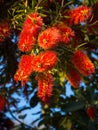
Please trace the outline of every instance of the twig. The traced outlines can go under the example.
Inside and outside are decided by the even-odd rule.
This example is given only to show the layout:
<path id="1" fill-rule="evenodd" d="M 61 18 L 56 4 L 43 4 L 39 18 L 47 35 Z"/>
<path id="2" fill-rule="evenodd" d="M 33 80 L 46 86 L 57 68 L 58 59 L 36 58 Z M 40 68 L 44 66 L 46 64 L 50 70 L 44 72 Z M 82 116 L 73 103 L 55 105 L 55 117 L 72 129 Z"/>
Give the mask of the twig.
<path id="1" fill-rule="evenodd" d="M 31 126 L 24 123 L 14 116 L 12 111 L 10 110 L 10 106 L 8 102 L 8 110 L 9 112 L 12 117 L 13 118 L 18 122 L 21 124 L 30 128 L 33 129 L 33 127 L 31 127 Z"/>

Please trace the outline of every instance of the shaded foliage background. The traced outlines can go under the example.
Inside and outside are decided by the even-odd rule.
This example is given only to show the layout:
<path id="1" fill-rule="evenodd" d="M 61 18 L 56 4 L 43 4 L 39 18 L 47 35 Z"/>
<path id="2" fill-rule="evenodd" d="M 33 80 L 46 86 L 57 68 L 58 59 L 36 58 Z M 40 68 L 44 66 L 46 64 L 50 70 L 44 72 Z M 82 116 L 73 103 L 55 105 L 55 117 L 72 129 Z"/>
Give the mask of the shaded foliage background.
<path id="1" fill-rule="evenodd" d="M 24 121 L 28 114 L 28 110 L 30 110 L 36 106 L 41 103 L 37 96 L 37 84 L 35 80 L 33 80 L 35 75 L 31 75 L 31 81 L 27 83 L 25 87 L 21 87 L 21 82 L 16 83 L 13 79 L 15 72 L 16 72 L 20 57 L 23 53 L 19 51 L 17 46 L 18 38 L 20 33 L 25 16 L 34 10 L 36 6 L 43 16 L 44 20 L 47 25 L 51 24 L 51 17 L 56 10 L 58 14 L 58 8 L 60 8 L 60 4 L 55 0 L 53 3 L 47 0 L 43 1 L 39 0 L 16 0 L 18 1 L 10 0 L 0 0 L 0 11 L 1 13 L 0 18 L 0 22 L 7 21 L 10 25 L 11 30 L 11 34 L 7 37 L 6 37 L 4 41 L 0 43 L 0 95 L 4 96 L 7 102 L 5 108 L 0 113 L 0 130 L 8 130 L 12 129 L 19 130 L 23 129 L 24 130 L 37 130 L 41 125 L 43 130 L 80 130 L 97 130 L 98 128 L 98 71 L 98 32 L 96 35 L 95 33 L 89 34 L 85 33 L 84 39 L 89 43 L 83 46 L 86 50 L 88 55 L 96 67 L 95 73 L 91 76 L 87 77 L 83 77 L 83 82 L 79 89 L 75 89 L 67 83 L 69 82 L 63 79 L 62 74 L 59 70 L 56 75 L 58 79 L 56 84 L 54 88 L 51 104 L 49 107 L 48 105 L 42 106 L 40 104 L 40 108 L 37 113 L 31 112 L 31 116 L 39 115 L 37 119 L 33 119 L 30 124 Z M 82 0 L 84 1 L 76 0 L 64 0 L 65 5 L 71 5 L 71 4 L 75 5 L 86 4 L 93 7 L 98 1 L 96 0 Z M 88 106 L 94 107 L 96 111 L 95 117 L 93 121 L 88 117 L 87 110 Z M 70 96 L 66 96 L 66 89 L 68 84 L 74 94 Z M 37 4 L 43 2 L 40 4 L 47 9 L 47 12 Z M 27 104 L 22 103 L 22 105 L 17 105 L 22 102 L 23 99 L 26 100 Z M 43 14 L 47 13 L 44 18 Z M 14 121 L 18 122 L 17 126 Z M 24 115 L 23 111 L 27 111 Z M 77 29 L 81 29 L 78 26 Z M 37 121 L 37 127 L 35 125 Z"/>

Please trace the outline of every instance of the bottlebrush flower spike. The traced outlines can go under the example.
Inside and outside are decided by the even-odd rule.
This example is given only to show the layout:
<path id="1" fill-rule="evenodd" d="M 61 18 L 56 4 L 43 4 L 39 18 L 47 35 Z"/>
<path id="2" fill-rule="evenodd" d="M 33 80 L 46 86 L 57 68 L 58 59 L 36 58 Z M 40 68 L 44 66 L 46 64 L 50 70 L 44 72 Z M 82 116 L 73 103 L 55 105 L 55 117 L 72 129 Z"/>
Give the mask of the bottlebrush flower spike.
<path id="1" fill-rule="evenodd" d="M 29 76 L 22 70 L 18 69 L 16 72 L 15 76 L 14 74 L 14 79 L 16 82 L 21 81 L 21 85 L 23 86 L 28 82 Z"/>
<path id="2" fill-rule="evenodd" d="M 30 33 L 35 37 L 37 36 L 42 27 L 43 23 L 43 18 L 42 20 L 41 15 L 40 17 L 38 13 L 32 13 L 30 14 L 26 17 L 23 27 L 23 31 L 24 30 Z"/>
<path id="3" fill-rule="evenodd" d="M 65 75 L 66 78 L 73 87 L 74 88 L 79 88 L 81 81 L 81 77 L 79 73 L 74 69 L 76 68 L 74 68 L 70 65 L 68 63 L 67 67 L 67 71 Z"/>
<path id="4" fill-rule="evenodd" d="M 33 70 L 38 72 L 42 72 L 53 68 L 57 63 L 57 59 L 58 61 L 57 57 L 57 53 L 53 51 L 46 51 L 39 54 L 40 55 L 35 56 L 34 60 L 32 62 L 33 66 Z"/>
<path id="5" fill-rule="evenodd" d="M 31 35 L 33 34 L 23 31 L 22 31 L 20 35 L 18 43 L 18 47 L 22 52 L 26 52 L 30 51 L 33 47 L 35 43 L 35 38 Z"/>
<path id="6" fill-rule="evenodd" d="M 37 77 L 38 85 L 38 96 L 41 100 L 43 103 L 49 103 L 50 99 L 52 95 L 53 85 L 53 79 L 52 75 L 48 72 L 46 73 L 41 74 Z"/>
<path id="7" fill-rule="evenodd" d="M 91 106 L 87 108 L 87 113 L 90 119 L 93 120 L 94 120 L 94 118 L 96 114 L 96 109 L 93 107 Z"/>
<path id="8" fill-rule="evenodd" d="M 6 99 L 2 96 L 0 94 L 0 113 L 4 108 L 6 103 Z"/>
<path id="9" fill-rule="evenodd" d="M 5 37 L 9 35 L 10 33 L 10 31 L 9 26 L 7 22 L 0 24 L 0 42 L 4 41 Z"/>
<path id="10" fill-rule="evenodd" d="M 32 71 L 32 61 L 34 57 L 33 55 L 22 55 L 22 56 L 19 63 L 19 69 L 20 69 L 26 72 L 28 76 Z"/>
<path id="11" fill-rule="evenodd" d="M 40 34 L 38 38 L 38 42 L 39 46 L 43 48 L 44 49 L 48 49 L 53 48 L 58 45 L 58 44 L 61 40 L 61 35 L 59 30 L 55 27 L 50 27 L 52 28 L 49 28 L 45 30 Z"/>
<path id="12" fill-rule="evenodd" d="M 74 32 L 71 28 L 67 26 L 63 23 L 59 24 L 57 26 L 60 31 L 62 37 L 61 38 L 62 42 L 66 43 L 65 44 L 72 40 L 72 36 L 73 38 L 75 34 Z"/>
<path id="13" fill-rule="evenodd" d="M 68 23 L 68 25 L 72 25 L 75 24 L 76 25 L 82 22 L 86 22 L 84 21 L 86 20 L 90 17 L 92 12 L 92 8 L 89 7 L 85 5 L 86 6 L 82 5 L 83 6 L 79 6 L 75 8 L 70 10 L 66 13 L 66 14 L 70 17 L 68 18 L 64 21 Z"/>
<path id="14" fill-rule="evenodd" d="M 17 81 L 21 81 L 22 85 L 23 85 L 28 81 L 28 77 L 29 77 L 33 70 L 32 69 L 32 61 L 34 57 L 30 55 L 23 55 L 20 60 L 18 67 L 18 69 L 14 77 L 14 80 Z"/>
<path id="15" fill-rule="evenodd" d="M 83 51 L 79 50 L 78 50 L 73 54 L 72 58 L 72 62 L 78 71 L 85 76 L 87 76 L 93 73 L 94 73 L 95 69 L 94 65 L 88 57 Z"/>

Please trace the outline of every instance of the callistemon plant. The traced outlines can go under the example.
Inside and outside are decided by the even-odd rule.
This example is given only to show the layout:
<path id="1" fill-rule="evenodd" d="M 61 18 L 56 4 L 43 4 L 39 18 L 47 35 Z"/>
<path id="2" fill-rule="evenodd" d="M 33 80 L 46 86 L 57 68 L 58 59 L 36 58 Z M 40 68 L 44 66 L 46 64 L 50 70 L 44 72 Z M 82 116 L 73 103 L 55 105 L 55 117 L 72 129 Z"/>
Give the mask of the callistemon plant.
<path id="1" fill-rule="evenodd" d="M 85 5 L 81 5 L 83 6 L 74 7 L 73 9 L 68 6 L 68 8 L 64 10 L 60 10 L 60 14 L 56 16 L 51 16 L 51 14 L 50 13 L 50 17 L 52 17 L 48 23 L 47 20 L 46 14 L 42 14 L 39 10 L 35 9 L 35 12 L 32 12 L 26 16 L 22 28 L 19 38 L 18 45 L 19 50 L 23 52 L 23 55 L 21 56 L 17 71 L 14 77 L 15 81 L 20 81 L 23 86 L 30 80 L 30 77 L 34 72 L 35 76 L 35 80 L 37 81 L 38 85 L 38 96 L 43 103 L 49 103 L 52 95 L 53 90 L 55 85 L 55 81 L 57 80 L 56 73 L 57 72 L 59 71 L 63 73 L 63 77 L 71 84 L 74 89 L 78 89 L 79 88 L 81 83 L 84 76 L 88 76 L 94 73 L 95 69 L 94 65 L 87 55 L 84 51 L 84 48 L 81 47 L 85 44 L 80 43 L 78 47 L 77 41 L 85 42 L 85 38 L 81 40 L 81 36 L 75 34 L 77 34 L 76 29 L 77 26 L 82 26 L 84 23 L 86 26 L 86 22 L 90 17 L 92 13 L 92 8 Z M 61 4 L 60 0 L 58 3 Z M 78 41 L 74 40 L 79 39 Z M 50 1 L 51 3 L 54 1 Z M 76 43 L 77 45 L 75 46 Z"/>

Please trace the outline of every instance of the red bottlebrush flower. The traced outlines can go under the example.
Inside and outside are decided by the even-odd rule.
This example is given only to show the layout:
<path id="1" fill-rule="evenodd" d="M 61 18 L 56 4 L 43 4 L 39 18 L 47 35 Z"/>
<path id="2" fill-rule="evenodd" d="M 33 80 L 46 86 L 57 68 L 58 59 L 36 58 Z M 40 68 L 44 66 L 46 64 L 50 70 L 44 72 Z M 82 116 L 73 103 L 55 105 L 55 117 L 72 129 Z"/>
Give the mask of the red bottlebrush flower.
<path id="1" fill-rule="evenodd" d="M 81 50 L 77 50 L 73 55 L 72 58 L 72 62 L 78 71 L 85 76 L 87 76 L 93 73 L 94 73 L 95 69 L 95 68 L 93 64 L 86 54 L 82 51 Z"/>
<path id="2" fill-rule="evenodd" d="M 69 27 L 67 26 L 63 23 L 62 23 L 58 25 L 57 26 L 61 33 L 62 38 L 61 36 L 62 43 L 63 41 L 65 44 L 69 42 L 70 40 L 71 42 L 72 37 L 75 35 L 73 30 Z"/>
<path id="3" fill-rule="evenodd" d="M 28 81 L 28 77 L 29 77 L 33 70 L 32 69 L 32 64 L 33 56 L 29 55 L 23 55 L 20 60 L 19 64 L 18 68 L 19 66 L 19 68 L 16 73 L 14 77 L 14 80 L 17 81 L 21 81 L 23 85 Z"/>
<path id="4" fill-rule="evenodd" d="M 38 42 L 39 46 L 43 48 L 44 49 L 48 49 L 53 48 L 58 45 L 58 44 L 61 40 L 61 37 L 60 32 L 56 27 L 52 27 L 50 28 L 49 28 L 45 30 L 40 34 L 38 38 Z"/>
<path id="5" fill-rule="evenodd" d="M 0 42 L 4 41 L 5 37 L 9 35 L 10 33 L 10 31 L 8 23 L 6 22 L 7 23 L 2 23 L 0 26 Z"/>
<path id="6" fill-rule="evenodd" d="M 18 47 L 21 51 L 26 52 L 31 50 L 35 43 L 35 39 L 32 35 L 31 33 L 28 33 L 24 31 L 22 31 L 20 35 L 18 43 Z"/>
<path id="7" fill-rule="evenodd" d="M 73 87 L 74 88 L 79 88 L 81 81 L 81 77 L 79 73 L 74 69 L 76 68 L 74 68 L 70 65 L 68 63 L 67 67 L 67 71 L 65 75 L 66 78 Z"/>
<path id="8" fill-rule="evenodd" d="M 41 16 L 38 15 L 38 13 L 33 13 L 29 14 L 26 18 L 23 26 L 23 30 L 24 30 L 30 33 L 35 37 L 37 36 L 42 27 L 43 23 L 43 18 L 42 20 Z"/>
<path id="9" fill-rule="evenodd" d="M 91 106 L 87 108 L 87 113 L 90 119 L 93 120 L 94 120 L 94 118 L 96 114 L 96 109 L 93 107 Z"/>
<path id="10" fill-rule="evenodd" d="M 33 70 L 35 71 L 42 72 L 50 69 L 54 67 L 57 63 L 57 56 L 56 52 L 52 51 L 45 51 L 47 52 L 43 52 L 38 55 L 37 55 L 33 61 Z"/>
<path id="11" fill-rule="evenodd" d="M 14 74 L 14 79 L 16 82 L 21 81 L 21 85 L 23 86 L 28 82 L 28 78 L 29 76 L 22 70 L 18 69 L 15 75 Z"/>
<path id="12" fill-rule="evenodd" d="M 53 85 L 53 78 L 51 74 L 47 72 L 48 73 L 42 74 L 41 74 L 37 77 L 38 83 L 38 96 L 41 100 L 43 103 L 49 103 L 50 99 L 52 95 Z"/>
<path id="13" fill-rule="evenodd" d="M 6 103 L 6 99 L 2 96 L 0 94 L 0 113 L 4 108 Z"/>
<path id="14" fill-rule="evenodd" d="M 92 10 L 90 7 L 86 6 L 83 6 L 83 5 L 70 10 L 67 12 L 65 13 L 70 17 L 66 19 L 65 22 L 66 22 L 70 25 L 76 24 L 74 25 L 76 25 L 80 23 L 85 21 L 86 20 L 91 16 Z"/>
<path id="15" fill-rule="evenodd" d="M 19 69 L 24 70 L 27 75 L 29 75 L 32 71 L 32 61 L 34 57 L 33 55 L 23 55 L 20 60 L 19 65 Z"/>

